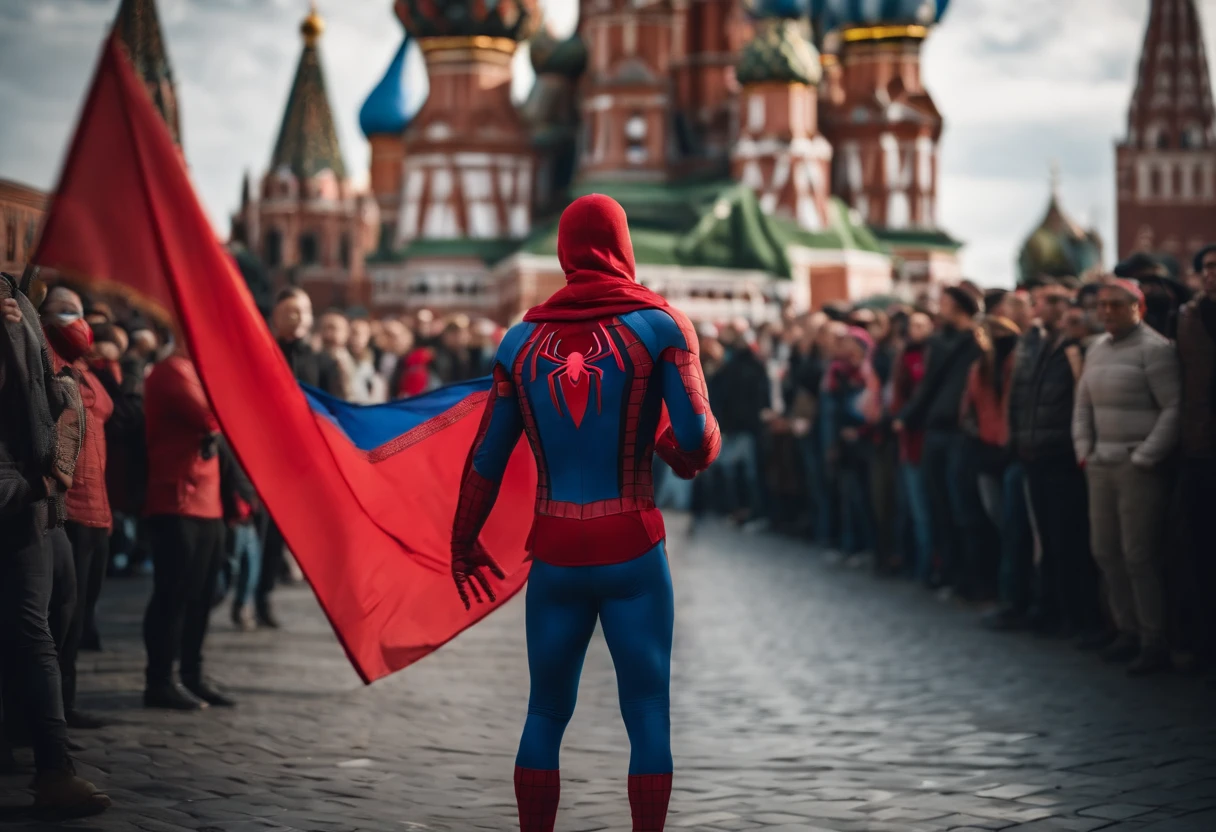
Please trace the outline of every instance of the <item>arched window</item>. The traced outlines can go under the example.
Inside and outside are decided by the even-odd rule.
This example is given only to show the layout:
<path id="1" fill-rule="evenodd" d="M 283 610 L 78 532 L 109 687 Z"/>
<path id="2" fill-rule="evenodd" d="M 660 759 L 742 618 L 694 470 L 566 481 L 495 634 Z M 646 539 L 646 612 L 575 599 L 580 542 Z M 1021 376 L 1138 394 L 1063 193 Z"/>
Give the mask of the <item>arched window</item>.
<path id="1" fill-rule="evenodd" d="M 301 235 L 299 239 L 299 250 L 300 262 L 305 265 L 312 265 L 318 263 L 319 251 L 318 240 L 314 233 L 309 232 Z"/>
<path id="2" fill-rule="evenodd" d="M 282 236 L 281 232 L 275 229 L 271 229 L 265 234 L 264 243 L 263 258 L 267 267 L 272 268 L 276 268 L 282 265 Z"/>
<path id="3" fill-rule="evenodd" d="M 1161 196 L 1162 190 L 1162 177 L 1160 169 L 1154 167 L 1150 172 L 1150 196 L 1155 197 Z"/>
<path id="4" fill-rule="evenodd" d="M 341 265 L 345 268 L 350 268 L 351 264 L 352 254 L 351 238 L 349 233 L 343 233 L 340 239 L 340 259 Z"/>

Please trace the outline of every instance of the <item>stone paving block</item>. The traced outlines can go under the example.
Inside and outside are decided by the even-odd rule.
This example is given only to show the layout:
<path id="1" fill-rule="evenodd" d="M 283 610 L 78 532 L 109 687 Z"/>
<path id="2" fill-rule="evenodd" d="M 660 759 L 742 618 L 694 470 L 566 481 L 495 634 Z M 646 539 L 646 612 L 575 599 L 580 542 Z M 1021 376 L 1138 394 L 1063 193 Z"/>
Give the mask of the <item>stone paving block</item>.
<path id="1" fill-rule="evenodd" d="M 1152 812 L 1152 807 L 1124 804 L 1105 804 L 1081 809 L 1078 814 L 1088 817 L 1093 817 L 1116 821 L 1128 820 Z"/>
<path id="2" fill-rule="evenodd" d="M 945 832 L 952 829 L 1089 832 L 1105 828 L 1165 832 L 1216 832 L 1216 725 L 1207 688 L 1195 680 L 1166 678 L 1135 684 L 1066 645 L 984 632 L 967 609 L 939 603 L 913 586 L 832 567 L 801 543 L 709 526 L 691 540 L 674 533 L 669 545 L 677 599 L 671 727 L 677 772 L 668 828 L 728 832 L 789 827 L 847 832 Z M 98 611 L 107 652 L 86 660 L 81 704 L 119 720 L 101 731 L 79 734 L 81 760 L 118 802 L 118 809 L 73 828 L 96 832 L 167 832 L 212 827 L 223 832 L 341 832 L 510 830 L 516 826 L 511 770 L 529 693 L 520 598 L 434 655 L 373 687 L 360 686 L 307 589 L 289 587 L 277 593 L 283 631 L 237 633 L 220 609 L 208 640 L 208 670 L 241 700 L 238 709 L 197 714 L 153 714 L 138 707 L 143 661 L 139 630 L 147 583 L 108 581 Z M 628 829 L 628 740 L 621 724 L 611 657 L 598 630 L 586 657 L 578 705 L 562 751 L 563 787 L 558 832 Z M 49 832 L 27 817 L 4 815 L 4 807 L 27 801 L 22 778 L 0 777 L 0 825 L 24 832 Z M 1143 807 L 1143 813 L 1116 819 L 1086 813 L 1121 806 Z"/>

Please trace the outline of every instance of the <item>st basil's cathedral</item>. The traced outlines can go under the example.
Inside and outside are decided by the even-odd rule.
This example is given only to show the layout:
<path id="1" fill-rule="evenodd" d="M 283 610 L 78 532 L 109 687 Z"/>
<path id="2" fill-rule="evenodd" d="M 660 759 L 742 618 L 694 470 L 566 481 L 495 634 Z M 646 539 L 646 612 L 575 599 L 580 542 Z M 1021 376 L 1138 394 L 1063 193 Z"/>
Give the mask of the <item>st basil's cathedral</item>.
<path id="1" fill-rule="evenodd" d="M 260 257 L 275 284 L 300 284 L 320 306 L 364 305 L 379 313 L 425 309 L 511 320 L 565 283 L 556 253 L 556 222 L 566 203 L 585 193 L 603 193 L 618 199 L 630 217 L 639 278 L 695 318 L 745 317 L 756 320 L 874 295 L 911 296 L 960 276 L 957 241 L 936 225 L 938 146 L 944 122 L 921 80 L 920 50 L 949 0 L 580 0 L 578 27 L 569 38 L 557 39 L 543 24 L 539 0 L 397 0 L 392 10 L 405 30 L 400 47 L 360 111 L 360 125 L 370 144 L 369 195 L 355 192 L 344 162 L 325 86 L 320 49 L 325 23 L 314 8 L 302 25 L 303 49 L 269 168 L 255 189 L 247 178 L 231 236 Z M 511 99 L 513 56 L 526 41 L 537 80 L 522 105 Z M 415 47 L 423 56 L 430 86 L 425 102 L 411 102 L 406 56 Z"/>

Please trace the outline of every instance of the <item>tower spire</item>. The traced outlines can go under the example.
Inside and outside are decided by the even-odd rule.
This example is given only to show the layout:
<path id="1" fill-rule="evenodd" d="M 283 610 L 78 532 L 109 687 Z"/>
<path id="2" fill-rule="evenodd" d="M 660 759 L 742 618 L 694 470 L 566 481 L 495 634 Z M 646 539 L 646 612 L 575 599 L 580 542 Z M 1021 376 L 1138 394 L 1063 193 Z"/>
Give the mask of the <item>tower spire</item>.
<path id="1" fill-rule="evenodd" d="M 1189 264 L 1194 253 L 1208 241 L 1216 216 L 1216 118 L 1197 0 L 1151 0 L 1135 88 L 1128 111 L 1127 135 L 1116 147 L 1116 177 L 1118 200 L 1118 258 L 1142 252 L 1168 257 L 1181 264 Z"/>
<path id="2" fill-rule="evenodd" d="M 314 5 L 299 27 L 304 44 L 272 158 L 271 169 L 289 168 L 299 179 L 309 178 L 326 169 L 332 170 L 338 179 L 344 179 L 346 174 L 336 128 L 327 94 L 319 50 L 319 41 L 326 25 Z"/>
<path id="3" fill-rule="evenodd" d="M 158 17 L 155 0 L 122 0 L 114 22 L 114 28 L 126 50 L 138 75 L 144 82 L 157 109 L 161 114 L 175 143 L 181 146 L 181 136 L 178 104 L 174 79 Z"/>

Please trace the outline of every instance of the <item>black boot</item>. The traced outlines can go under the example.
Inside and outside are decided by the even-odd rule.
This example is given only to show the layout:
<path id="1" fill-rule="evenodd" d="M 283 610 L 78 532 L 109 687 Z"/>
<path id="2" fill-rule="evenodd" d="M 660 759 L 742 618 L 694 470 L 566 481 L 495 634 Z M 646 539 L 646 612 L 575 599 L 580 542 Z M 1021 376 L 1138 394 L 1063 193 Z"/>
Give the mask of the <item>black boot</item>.
<path id="1" fill-rule="evenodd" d="M 1113 663 L 1127 662 L 1136 658 L 1140 652 L 1139 639 L 1134 635 L 1122 633 L 1107 647 L 1099 651 L 1099 656 L 1105 661 Z"/>
<path id="2" fill-rule="evenodd" d="M 258 625 L 264 627 L 272 629 L 279 629 L 280 625 L 268 601 L 258 602 L 256 609 L 256 617 Z"/>
<path id="3" fill-rule="evenodd" d="M 202 678 L 183 677 L 183 687 L 190 693 L 207 704 L 217 707 L 232 707 L 236 705 L 235 701 L 220 692 Z"/>
<path id="4" fill-rule="evenodd" d="M 208 703 L 195 696 L 180 685 L 170 682 L 147 686 L 144 695 L 144 707 L 184 711 L 197 711 L 208 707 Z"/>
<path id="5" fill-rule="evenodd" d="M 65 720 L 68 727 L 74 729 L 89 730 L 104 728 L 108 723 L 99 717 L 90 713 L 77 710 L 73 708 L 65 711 Z"/>

